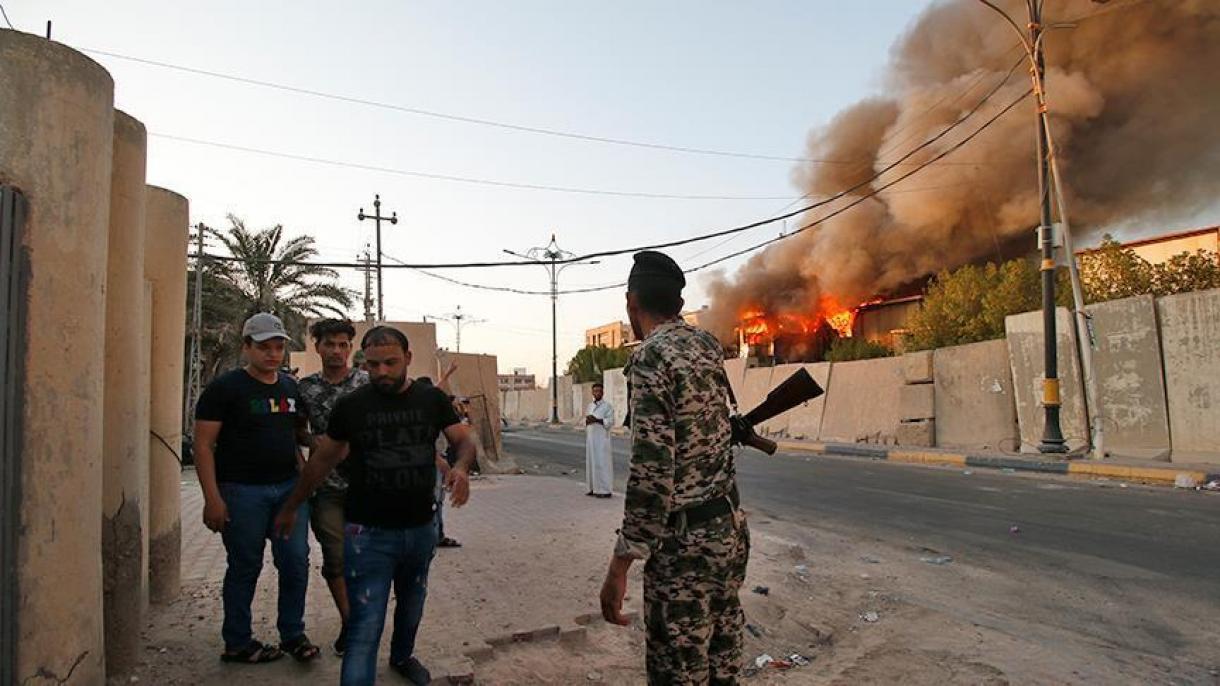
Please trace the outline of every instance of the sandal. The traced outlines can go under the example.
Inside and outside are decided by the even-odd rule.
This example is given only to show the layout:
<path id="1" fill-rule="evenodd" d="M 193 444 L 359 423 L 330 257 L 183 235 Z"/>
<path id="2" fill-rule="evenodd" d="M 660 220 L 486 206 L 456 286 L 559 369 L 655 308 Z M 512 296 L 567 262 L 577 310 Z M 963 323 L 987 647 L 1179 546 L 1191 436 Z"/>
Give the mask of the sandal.
<path id="1" fill-rule="evenodd" d="M 281 643 L 280 648 L 286 653 L 290 655 L 298 662 L 306 662 L 318 658 L 321 652 L 318 646 L 311 643 L 305 634 L 291 641 Z"/>
<path id="2" fill-rule="evenodd" d="M 448 537 L 444 537 L 437 543 L 438 547 L 445 548 L 458 548 L 462 547 L 462 544 L 456 540 Z"/>
<path id="3" fill-rule="evenodd" d="M 224 652 L 220 657 L 221 661 L 230 663 L 261 664 L 277 660 L 283 657 L 284 653 L 278 648 L 264 644 L 258 641 L 252 641 L 245 648 L 236 652 Z"/>

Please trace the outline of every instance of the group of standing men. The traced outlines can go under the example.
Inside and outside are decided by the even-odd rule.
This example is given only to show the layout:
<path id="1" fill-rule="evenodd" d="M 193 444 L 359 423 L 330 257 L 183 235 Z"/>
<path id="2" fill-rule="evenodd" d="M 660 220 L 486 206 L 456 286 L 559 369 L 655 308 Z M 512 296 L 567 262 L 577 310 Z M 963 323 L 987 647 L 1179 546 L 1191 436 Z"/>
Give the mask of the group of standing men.
<path id="1" fill-rule="evenodd" d="M 476 447 L 443 391 L 406 375 L 411 356 L 407 337 L 392 327 L 371 328 L 360 341 L 368 378 L 346 367 L 354 330 L 317 328 L 313 336 L 327 368 L 299 384 L 281 371 L 288 336 L 278 318 L 260 313 L 246 322 L 243 333 L 246 366 L 217 378 L 198 401 L 195 440 L 197 468 L 205 499 L 204 524 L 223 535 L 229 561 L 223 589 L 225 661 L 263 663 L 289 654 L 301 661 L 317 658 L 320 650 L 305 636 L 303 618 L 308 572 L 306 533 L 296 522 L 311 511 L 313 524 L 324 553 L 324 574 L 345 624 L 336 648 L 343 652 L 342 684 L 372 684 L 391 585 L 397 594 L 390 666 L 414 684 L 428 684 L 430 675 L 412 652 L 425 601 L 428 568 L 438 542 L 436 442 L 442 432 L 457 456 L 444 481 L 454 507 L 465 503 L 469 495 L 468 475 Z M 599 598 L 604 618 L 610 623 L 628 624 L 622 610 L 629 567 L 643 559 L 647 673 L 650 686 L 735 684 L 741 668 L 744 617 L 739 599 L 749 552 L 749 534 L 737 489 L 722 348 L 714 336 L 682 321 L 684 272 L 661 252 L 637 252 L 627 288 L 627 312 L 639 344 L 625 369 L 632 440 L 622 524 Z M 614 413 L 597 387 L 585 417 L 590 495 L 610 496 L 612 476 L 609 433 Z M 250 608 L 267 538 L 279 573 L 279 648 L 263 644 L 252 637 Z M 312 450 L 305 463 L 299 442 Z"/>
<path id="2" fill-rule="evenodd" d="M 323 551 L 323 573 L 343 623 L 334 650 L 343 656 L 341 684 L 373 684 L 377 655 L 392 585 L 396 596 L 390 666 L 414 684 L 429 684 L 430 674 L 414 654 L 415 639 L 423 613 L 429 567 L 438 543 L 438 437 L 444 434 L 454 463 L 444 465 L 444 486 L 456 508 L 469 498 L 468 474 L 475 457 L 475 444 L 446 393 L 430 384 L 406 377 L 411 354 L 408 338 L 398 330 L 382 326 L 371 328 L 361 340 L 364 370 L 349 367 L 355 330 L 347 321 L 323 320 L 310 329 L 324 370 L 299 382 L 281 370 L 289 337 L 278 317 L 262 312 L 248 319 L 243 328 L 243 367 L 217 377 L 202 394 L 196 406 L 195 450 L 197 471 L 205 499 L 204 524 L 222 535 L 228 559 L 222 594 L 224 606 L 222 661 L 259 664 L 290 655 L 301 662 L 316 659 L 321 652 L 306 635 L 303 618 L 309 571 L 307 529 L 297 521 L 308 518 Z M 267 540 L 280 578 L 277 613 L 278 647 L 254 639 L 251 626 L 251 606 Z M 310 449 L 308 463 L 301 448 Z"/>

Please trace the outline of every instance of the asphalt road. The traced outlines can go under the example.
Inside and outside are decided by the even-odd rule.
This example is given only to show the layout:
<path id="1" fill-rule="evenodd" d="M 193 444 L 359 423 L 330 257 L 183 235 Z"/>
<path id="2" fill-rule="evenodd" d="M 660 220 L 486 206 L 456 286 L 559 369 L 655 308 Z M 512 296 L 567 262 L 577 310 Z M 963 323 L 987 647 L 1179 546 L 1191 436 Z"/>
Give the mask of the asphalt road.
<path id="1" fill-rule="evenodd" d="M 1140 577 L 1165 581 L 1176 595 L 1220 599 L 1220 494 L 996 471 L 908 465 L 860 458 L 778 454 L 772 458 L 746 450 L 738 458 L 739 485 L 745 506 L 758 514 L 795 523 L 888 541 L 919 545 L 993 566 L 1080 575 L 1087 584 Z M 584 437 L 576 432 L 520 430 L 504 433 L 504 446 L 526 471 L 584 480 Z M 616 488 L 620 493 L 627 471 L 627 443 L 614 439 Z"/>

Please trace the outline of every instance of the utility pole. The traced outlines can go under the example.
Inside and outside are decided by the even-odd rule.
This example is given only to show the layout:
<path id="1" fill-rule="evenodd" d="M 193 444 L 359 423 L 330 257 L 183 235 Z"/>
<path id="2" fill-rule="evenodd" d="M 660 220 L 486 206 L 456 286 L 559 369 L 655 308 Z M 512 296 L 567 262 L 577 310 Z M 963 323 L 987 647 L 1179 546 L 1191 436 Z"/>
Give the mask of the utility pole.
<path id="1" fill-rule="evenodd" d="M 454 324 L 456 332 L 456 352 L 461 353 L 461 334 L 463 325 L 472 325 L 486 322 L 486 319 L 474 319 L 469 315 L 462 312 L 460 304 L 458 305 L 455 312 L 439 316 L 433 314 L 430 318 L 448 321 Z M 427 321 L 428 316 L 425 316 L 423 320 Z"/>
<path id="2" fill-rule="evenodd" d="M 370 252 L 370 247 L 366 244 L 365 251 L 359 258 L 362 264 L 361 270 L 364 274 L 364 316 L 365 322 L 371 325 L 374 323 L 374 317 L 371 280 L 372 282 L 372 260 Z"/>
<path id="3" fill-rule="evenodd" d="M 382 260 L 381 225 L 382 221 L 387 221 L 393 225 L 397 224 L 396 211 L 389 217 L 382 216 L 380 211 L 381 205 L 379 194 L 375 194 L 374 209 L 374 215 L 366 215 L 361 207 L 358 213 L 358 220 L 372 219 L 376 227 L 376 238 L 377 260 L 376 258 L 378 304 L 377 313 L 377 321 L 385 322 L 384 311 Z"/>
<path id="4" fill-rule="evenodd" d="M 569 266 L 599 264 L 597 260 L 574 262 L 570 261 L 575 255 L 558 247 L 554 233 L 550 242 L 546 247 L 534 247 L 523 254 L 505 249 L 505 253 L 541 264 L 548 272 L 550 283 L 550 293 L 552 305 L 552 370 L 551 383 L 552 389 L 551 424 L 559 424 L 558 399 L 557 326 L 558 275 Z"/>
<path id="5" fill-rule="evenodd" d="M 202 298 L 205 240 L 207 228 L 202 222 L 195 226 L 195 267 L 191 327 L 191 343 L 189 359 L 189 374 L 184 403 L 184 414 L 183 421 L 184 433 L 192 433 L 188 430 L 192 423 L 194 404 L 200 395 L 202 367 L 201 350 Z"/>
<path id="6" fill-rule="evenodd" d="M 1055 272 L 1056 268 L 1050 180 L 1050 149 L 1044 76 L 1045 71 L 1042 44 L 1044 29 L 1041 22 L 1041 0 L 1026 0 L 1029 19 L 1027 37 L 1015 20 L 990 0 L 977 0 L 1003 17 L 1018 35 L 1029 59 L 1036 108 L 1038 165 L 1037 174 L 1040 202 L 1040 213 L 1038 239 L 1041 256 L 1042 304 L 1044 331 L 1044 355 L 1043 406 L 1045 418 L 1043 434 L 1038 448 L 1041 453 L 1058 454 L 1067 452 L 1066 442 L 1062 434 L 1060 419 L 1061 404 L 1057 349 L 1057 330 L 1055 296 Z"/>

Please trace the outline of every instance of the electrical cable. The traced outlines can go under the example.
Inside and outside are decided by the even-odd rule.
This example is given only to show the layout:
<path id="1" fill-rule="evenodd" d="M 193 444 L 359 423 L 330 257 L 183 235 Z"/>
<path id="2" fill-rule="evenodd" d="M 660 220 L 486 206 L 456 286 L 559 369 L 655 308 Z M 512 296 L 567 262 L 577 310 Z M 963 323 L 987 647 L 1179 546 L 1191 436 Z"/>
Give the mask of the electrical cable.
<path id="1" fill-rule="evenodd" d="M 878 171 L 871 177 L 833 195 L 792 211 L 744 225 L 686 238 L 643 246 L 595 252 L 554 261 L 555 264 L 566 264 L 595 258 L 615 256 L 643 251 L 664 249 L 743 232 L 761 226 L 783 220 L 826 205 L 869 185 L 921 150 L 940 140 L 975 114 L 1004 86 L 1012 75 L 1012 70 L 968 111 L 935 135 Z M 537 260 L 518 260 L 512 261 L 457 263 L 402 264 L 388 265 L 389 268 L 424 269 L 504 267 L 539 264 Z M 330 263 L 310 262 L 314 266 L 337 268 L 364 268 L 363 263 L 334 262 Z M 911 172 L 900 178 L 906 178 L 945 157 L 942 153 L 920 164 Z M 223 261 L 244 261 L 239 258 L 213 255 L 206 255 L 210 258 Z M 278 260 L 259 260 L 265 264 L 277 264 Z"/>
<path id="2" fill-rule="evenodd" d="M 818 164 L 858 164 L 856 160 L 833 160 L 749 153 L 688 146 L 671 145 L 580 133 L 523 125 L 488 119 L 453 114 L 356 97 L 348 96 L 214 71 L 190 67 L 93 48 L 77 48 L 83 52 L 173 70 L 303 95 L 440 119 L 541 135 L 591 142 L 683 153 L 750 159 Z"/>
<path id="3" fill-rule="evenodd" d="M 13 25 L 8 16 L 2 3 L 0 3 L 0 16 L 3 16 L 4 21 L 8 25 L 9 29 L 16 30 L 15 26 Z"/>
<path id="4" fill-rule="evenodd" d="M 451 175 L 363 164 L 244 146 L 150 131 L 149 136 L 197 145 L 207 146 L 273 157 L 326 165 L 443 181 L 508 188 L 592 195 L 662 199 L 691 200 L 752 201 L 789 199 L 790 196 L 748 196 L 726 195 L 672 194 L 547 185 L 504 181 L 474 177 Z"/>

